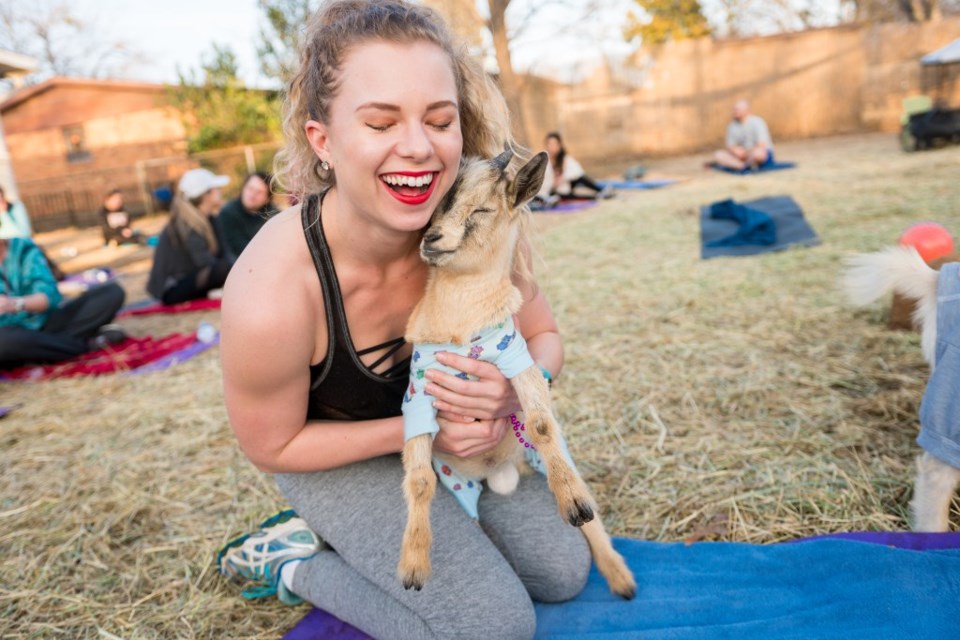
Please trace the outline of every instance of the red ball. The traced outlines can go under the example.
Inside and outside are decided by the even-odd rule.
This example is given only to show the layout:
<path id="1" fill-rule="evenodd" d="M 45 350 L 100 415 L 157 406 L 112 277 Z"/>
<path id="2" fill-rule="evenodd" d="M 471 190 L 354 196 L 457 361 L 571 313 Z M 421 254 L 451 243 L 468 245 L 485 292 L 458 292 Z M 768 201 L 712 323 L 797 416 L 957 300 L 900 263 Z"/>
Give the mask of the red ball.
<path id="1" fill-rule="evenodd" d="M 940 258 L 950 255 L 954 252 L 954 241 L 948 230 L 941 225 L 933 222 L 923 222 L 912 225 L 901 235 L 899 241 L 900 245 L 914 247 L 925 262 L 929 263 Z"/>

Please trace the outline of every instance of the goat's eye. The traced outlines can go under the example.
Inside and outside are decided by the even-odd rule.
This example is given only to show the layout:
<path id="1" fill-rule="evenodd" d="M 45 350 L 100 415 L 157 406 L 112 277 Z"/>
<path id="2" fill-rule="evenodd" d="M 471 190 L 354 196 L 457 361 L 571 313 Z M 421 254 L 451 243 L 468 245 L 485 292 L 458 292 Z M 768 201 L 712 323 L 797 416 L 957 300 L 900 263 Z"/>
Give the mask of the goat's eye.
<path id="1" fill-rule="evenodd" d="M 493 211 L 492 209 L 486 208 L 477 208 L 472 211 L 473 215 L 477 214 L 492 213 Z"/>

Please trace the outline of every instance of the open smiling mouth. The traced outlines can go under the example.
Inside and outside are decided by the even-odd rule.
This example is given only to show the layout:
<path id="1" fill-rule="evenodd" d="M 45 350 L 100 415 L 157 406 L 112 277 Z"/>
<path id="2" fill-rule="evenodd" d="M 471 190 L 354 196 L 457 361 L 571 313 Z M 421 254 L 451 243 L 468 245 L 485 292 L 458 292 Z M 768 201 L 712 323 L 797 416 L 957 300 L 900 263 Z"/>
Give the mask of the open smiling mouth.
<path id="1" fill-rule="evenodd" d="M 421 172 L 417 173 L 402 174 L 394 173 L 380 176 L 381 180 L 387 188 L 388 192 L 400 201 L 410 204 L 420 204 L 428 199 L 436 184 L 438 172 Z"/>

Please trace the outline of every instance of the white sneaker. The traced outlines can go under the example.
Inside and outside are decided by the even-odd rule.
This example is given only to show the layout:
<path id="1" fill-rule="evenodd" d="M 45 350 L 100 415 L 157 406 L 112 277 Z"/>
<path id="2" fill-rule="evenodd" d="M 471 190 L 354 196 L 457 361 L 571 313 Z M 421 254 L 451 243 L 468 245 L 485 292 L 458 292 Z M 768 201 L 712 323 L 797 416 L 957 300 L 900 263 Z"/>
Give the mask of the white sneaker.
<path id="1" fill-rule="evenodd" d="M 226 577 L 239 582 L 253 582 L 258 585 L 247 589 L 242 594 L 246 599 L 257 599 L 276 595 L 283 604 L 294 605 L 304 602 L 301 598 L 288 590 L 281 577 L 281 568 L 290 561 L 310 558 L 325 546 L 302 518 L 297 517 L 294 511 L 288 509 L 264 521 L 259 531 L 236 538 L 227 543 L 218 553 L 217 563 L 220 573 Z"/>

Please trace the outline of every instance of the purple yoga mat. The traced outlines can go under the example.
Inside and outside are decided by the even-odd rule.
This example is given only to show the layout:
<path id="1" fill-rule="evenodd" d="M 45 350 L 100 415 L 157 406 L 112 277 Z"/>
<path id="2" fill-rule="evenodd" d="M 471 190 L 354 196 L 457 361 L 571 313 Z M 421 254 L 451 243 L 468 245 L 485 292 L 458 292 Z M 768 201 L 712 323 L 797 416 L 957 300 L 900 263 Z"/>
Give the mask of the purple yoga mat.
<path id="1" fill-rule="evenodd" d="M 281 640 L 326 640 L 330 639 L 347 640 L 375 640 L 371 637 L 323 610 L 314 608 L 292 629 Z"/>
<path id="2" fill-rule="evenodd" d="M 838 539 L 889 546 L 904 549 L 922 551 L 931 551 L 960 548 L 960 533 L 934 533 L 888 532 L 877 531 L 873 532 L 847 532 L 822 535 L 788 541 L 783 544 L 793 544 L 825 539 Z M 369 636 L 325 611 L 314 608 L 292 629 L 281 640 L 374 640 Z"/>
<path id="3" fill-rule="evenodd" d="M 548 209 L 539 210 L 535 213 L 566 213 L 584 210 L 596 206 L 598 203 L 594 200 L 572 200 L 570 201 L 562 201 L 553 207 Z"/>
<path id="4" fill-rule="evenodd" d="M 169 354 L 153 362 L 151 362 L 129 372 L 129 375 L 136 375 L 164 370 L 193 357 L 215 345 L 219 344 L 219 333 L 216 333 L 211 340 L 207 341 L 198 340 L 192 344 L 178 351 Z"/>
<path id="5" fill-rule="evenodd" d="M 829 539 L 838 539 L 877 544 L 903 549 L 923 551 L 960 548 L 960 532 L 930 533 L 871 531 L 872 532 L 846 532 L 827 534 L 794 540 L 788 543 L 802 543 L 816 540 Z"/>

